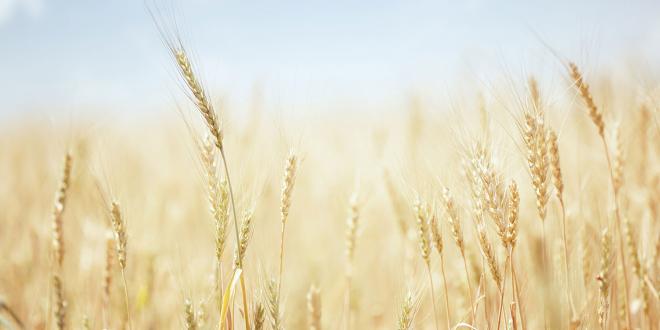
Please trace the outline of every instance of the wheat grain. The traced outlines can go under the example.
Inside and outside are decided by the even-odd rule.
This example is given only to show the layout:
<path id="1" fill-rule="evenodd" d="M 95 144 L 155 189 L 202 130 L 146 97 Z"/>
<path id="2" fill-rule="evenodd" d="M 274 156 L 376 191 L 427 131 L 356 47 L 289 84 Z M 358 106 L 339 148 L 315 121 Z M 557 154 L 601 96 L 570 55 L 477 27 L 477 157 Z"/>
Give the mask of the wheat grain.
<path id="1" fill-rule="evenodd" d="M 496 257 L 493 249 L 491 244 L 488 239 L 486 232 L 485 225 L 482 223 L 478 223 L 477 226 L 478 239 L 481 249 L 483 255 L 486 260 L 493 279 L 496 284 L 499 291 L 501 291 L 502 287 L 502 277 Z"/>
<path id="2" fill-rule="evenodd" d="M 72 162 L 72 157 L 70 153 L 67 153 L 64 160 L 63 172 L 59 187 L 57 192 L 54 210 L 53 213 L 53 239 L 52 243 L 53 247 L 54 258 L 58 267 L 62 267 L 64 255 L 63 226 L 63 219 L 62 219 L 66 204 L 68 188 L 69 190 Z"/>
<path id="3" fill-rule="evenodd" d="M 600 271 L 596 279 L 599 285 L 599 296 L 598 317 L 598 321 L 602 329 L 607 329 L 607 319 L 610 307 L 609 308 L 610 280 L 611 275 L 610 273 L 612 261 L 611 248 L 611 237 L 606 228 L 601 235 L 601 252 Z"/>
<path id="4" fill-rule="evenodd" d="M 184 303 L 185 315 L 185 329 L 190 330 L 195 330 L 197 329 L 197 325 L 195 312 L 194 307 L 192 303 L 189 299 L 186 299 Z"/>
<path id="5" fill-rule="evenodd" d="M 415 306 L 416 305 L 414 296 L 413 296 L 412 292 L 408 292 L 406 296 L 401 305 L 401 309 L 397 321 L 397 330 L 408 330 L 413 328 L 412 325 L 413 325 L 414 317 L 416 313 Z"/>
<path id="6" fill-rule="evenodd" d="M 604 135 L 605 125 L 602 116 L 602 114 L 596 105 L 591 94 L 588 83 L 584 82 L 582 74 L 575 63 L 571 62 L 568 64 L 569 68 L 569 73 L 575 87 L 576 87 L 588 110 L 589 115 L 592 121 L 596 125 L 599 134 L 602 138 Z"/>
<path id="7" fill-rule="evenodd" d="M 61 278 L 58 274 L 54 274 L 52 278 L 52 282 L 55 295 L 54 313 L 56 324 L 58 330 L 64 330 L 66 327 L 66 315 L 67 303 L 64 297 L 64 292 Z"/>
<path id="8" fill-rule="evenodd" d="M 312 285 L 309 290 L 307 294 L 308 323 L 310 330 L 322 330 L 321 323 L 321 292 L 316 286 Z"/>
<path id="9" fill-rule="evenodd" d="M 273 330 L 279 330 L 283 329 L 281 318 L 280 305 L 280 298 L 278 290 L 277 282 L 273 277 L 266 283 L 266 298 L 270 319 L 271 326 Z"/>
<path id="10" fill-rule="evenodd" d="M 244 213 L 239 236 L 240 237 L 238 247 L 234 257 L 235 257 L 234 268 L 240 268 L 240 265 L 242 265 L 244 260 L 245 254 L 247 250 L 251 236 L 252 230 L 253 210 L 249 209 Z"/>
<path id="11" fill-rule="evenodd" d="M 278 285 L 278 289 L 281 289 L 282 276 L 284 259 L 285 226 L 287 221 L 291 204 L 291 198 L 295 182 L 297 165 L 298 163 L 296 155 L 292 151 L 287 159 L 284 176 L 282 184 L 280 209 L 281 221 L 280 253 L 280 255 Z"/>
<path id="12" fill-rule="evenodd" d="M 214 144 L 219 150 L 223 150 L 223 134 L 219 120 L 206 91 L 201 84 L 198 79 L 192 64 L 184 48 L 181 44 L 176 45 L 172 44 L 170 48 L 171 53 L 175 60 L 180 74 L 189 90 L 191 97 L 200 113 L 203 117 L 211 135 L 214 137 Z"/>
<path id="13" fill-rule="evenodd" d="M 265 311 L 264 306 L 260 303 L 258 301 L 253 309 L 253 316 L 254 330 L 261 330 L 264 328 L 265 318 Z"/>

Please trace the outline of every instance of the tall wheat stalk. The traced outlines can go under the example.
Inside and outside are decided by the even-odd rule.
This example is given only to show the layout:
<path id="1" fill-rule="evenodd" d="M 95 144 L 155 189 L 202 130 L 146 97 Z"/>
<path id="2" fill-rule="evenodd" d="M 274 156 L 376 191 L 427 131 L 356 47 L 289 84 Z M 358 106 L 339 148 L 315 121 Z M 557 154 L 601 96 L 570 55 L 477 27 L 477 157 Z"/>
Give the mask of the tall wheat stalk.
<path id="1" fill-rule="evenodd" d="M 224 283 L 222 268 L 222 260 L 224 253 L 228 232 L 229 216 L 229 190 L 227 181 L 220 178 L 217 169 L 217 156 L 214 142 L 212 136 L 207 134 L 205 140 L 199 143 L 201 159 L 205 172 L 207 183 L 207 189 L 209 209 L 215 223 L 215 252 L 216 260 L 215 265 L 216 299 L 219 306 L 222 300 Z"/>
<path id="2" fill-rule="evenodd" d="M 127 261 L 127 238 L 126 227 L 119 206 L 118 202 L 114 201 L 111 206 L 111 221 L 115 236 L 116 253 L 121 272 L 124 290 L 125 306 L 128 322 L 129 329 L 132 329 L 132 322 L 129 299 L 127 283 L 125 274 Z"/>
<path id="3" fill-rule="evenodd" d="M 450 308 L 449 301 L 449 292 L 447 286 L 447 278 L 445 272 L 444 257 L 443 250 L 444 246 L 442 237 L 442 233 L 435 209 L 432 209 L 429 221 L 429 226 L 431 229 L 431 236 L 434 246 L 440 257 L 441 275 L 442 273 L 444 291 L 445 301 L 445 311 L 447 324 L 447 328 L 450 329 L 452 324 Z"/>
<path id="4" fill-rule="evenodd" d="M 64 256 L 63 224 L 63 216 L 66 205 L 67 198 L 67 194 L 70 184 L 70 180 L 72 164 L 72 158 L 71 153 L 67 153 L 65 156 L 62 176 L 58 190 L 56 195 L 56 199 L 53 212 L 53 238 L 52 243 L 55 262 L 58 270 L 62 267 Z"/>
<path id="5" fill-rule="evenodd" d="M 587 108 L 589 116 L 596 127 L 605 152 L 607 162 L 610 175 L 611 184 L 613 188 L 615 214 L 616 218 L 616 228 L 619 244 L 619 252 L 624 281 L 624 301 L 626 312 L 626 320 L 628 328 L 632 330 L 632 324 L 630 316 L 630 302 L 628 284 L 628 271 L 626 266 L 625 257 L 624 240 L 621 225 L 621 217 L 619 203 L 619 194 L 621 186 L 621 177 L 618 168 L 613 167 L 612 158 L 605 134 L 605 124 L 603 120 L 602 113 L 595 103 L 591 94 L 589 86 L 584 80 L 582 74 L 575 63 L 568 63 L 569 73 L 575 87 L 578 91 Z"/>
<path id="6" fill-rule="evenodd" d="M 358 201 L 358 195 L 355 191 L 351 196 L 349 202 L 349 217 L 347 218 L 346 241 L 345 240 L 346 248 L 346 271 L 345 275 L 346 281 L 345 308 L 345 329 L 350 330 L 352 323 L 352 283 L 355 251 L 355 247 L 357 239 L 358 223 L 360 216 Z"/>
<path id="7" fill-rule="evenodd" d="M 553 182 L 555 189 L 555 194 L 560 205 L 562 226 L 562 234 L 564 258 L 565 277 L 566 285 L 565 284 L 567 302 L 569 303 L 570 311 L 569 321 L 573 320 L 576 315 L 576 313 L 572 297 L 570 293 L 571 286 L 568 247 L 566 224 L 566 209 L 563 195 L 564 189 L 563 179 L 560 162 L 560 158 L 557 135 L 552 128 L 548 128 L 548 134 L 549 150 Z"/>
<path id="8" fill-rule="evenodd" d="M 280 252 L 279 267 L 278 290 L 281 290 L 282 279 L 283 273 L 284 251 L 285 228 L 288 217 L 291 204 L 292 194 L 296 176 L 297 162 L 297 156 L 291 152 L 287 159 L 284 176 L 282 184 L 281 201 L 280 207 L 281 223 Z"/>
<path id="9" fill-rule="evenodd" d="M 177 65 L 179 73 L 188 89 L 188 97 L 192 100 L 199 112 L 202 116 L 211 136 L 214 138 L 214 144 L 219 151 L 221 158 L 228 186 L 236 238 L 237 251 L 241 252 L 237 245 L 240 244 L 239 229 L 232 185 L 223 142 L 223 133 L 220 122 L 209 98 L 208 94 L 199 81 L 191 62 L 181 42 L 170 39 L 166 41 L 168 47 Z M 250 329 L 249 314 L 249 304 L 247 300 L 247 294 L 245 290 L 245 275 L 240 276 L 241 289 L 242 293 L 245 325 L 246 329 Z M 243 269 L 242 261 L 242 256 L 239 255 L 237 259 L 241 262 L 238 268 Z"/>
<path id="10" fill-rule="evenodd" d="M 62 282 L 60 278 L 63 264 L 64 256 L 63 221 L 63 216 L 66 205 L 67 195 L 69 189 L 72 164 L 72 158 L 71 153 L 67 152 L 64 159 L 62 175 L 56 195 L 53 212 L 52 235 L 52 255 L 54 263 L 54 269 L 51 269 L 53 276 L 58 276 L 54 287 L 49 286 L 49 294 L 48 304 L 51 304 L 52 287 L 56 290 L 62 290 Z M 55 305 L 54 308 L 59 308 L 62 312 L 54 311 L 56 315 L 62 314 L 62 324 L 64 321 L 64 307 Z M 47 326 L 50 326 L 50 317 L 51 313 L 48 313 Z M 56 319 L 59 327 L 60 319 Z M 61 292 L 59 292 L 60 296 L 61 299 Z M 47 308 L 50 310 L 51 306 Z"/>
<path id="11" fill-rule="evenodd" d="M 445 187 L 442 195 L 445 208 L 448 218 L 453 239 L 458 248 L 462 258 L 468 290 L 468 295 L 470 302 L 470 311 L 471 323 L 474 324 L 476 319 L 474 311 L 475 305 L 470 275 L 468 269 L 467 260 L 465 254 L 464 236 L 463 235 L 461 220 L 453 198 L 449 189 Z"/>
<path id="12" fill-rule="evenodd" d="M 431 294 L 432 305 L 436 329 L 439 329 L 439 320 L 437 312 L 435 293 L 431 269 L 430 263 L 431 249 L 430 235 L 431 235 L 429 228 L 429 213 L 428 206 L 422 202 L 419 196 L 418 196 L 415 201 L 414 205 L 417 223 L 419 245 L 422 258 L 425 264 L 428 276 Z"/>

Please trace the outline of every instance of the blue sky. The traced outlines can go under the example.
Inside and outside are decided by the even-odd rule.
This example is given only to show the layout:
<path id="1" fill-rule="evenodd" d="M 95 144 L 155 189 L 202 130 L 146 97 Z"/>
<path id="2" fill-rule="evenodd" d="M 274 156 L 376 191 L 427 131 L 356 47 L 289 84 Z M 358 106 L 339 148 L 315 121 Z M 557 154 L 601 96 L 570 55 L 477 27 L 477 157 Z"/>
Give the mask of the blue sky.
<path id="1" fill-rule="evenodd" d="M 459 78 L 500 73 L 507 68 L 513 71 L 557 71 L 558 67 L 538 36 L 563 55 L 589 64 L 594 70 L 638 55 L 648 60 L 660 58 L 660 1 L 480 1 L 258 1 L 162 0 L 163 6 L 176 8 L 186 40 L 198 59 L 205 79 L 214 95 L 220 95 L 237 104 L 246 102 L 257 85 L 263 90 L 268 101 L 279 106 L 301 109 L 310 106 L 354 101 L 379 103 L 405 98 L 412 90 L 446 88 Z M 91 108 L 128 112 L 160 109 L 173 105 L 172 95 L 179 95 L 171 64 L 143 2 L 139 0 L 92 1 L 88 0 L 0 0 L 0 113 L 23 113 L 48 108 L 54 111 Z"/>

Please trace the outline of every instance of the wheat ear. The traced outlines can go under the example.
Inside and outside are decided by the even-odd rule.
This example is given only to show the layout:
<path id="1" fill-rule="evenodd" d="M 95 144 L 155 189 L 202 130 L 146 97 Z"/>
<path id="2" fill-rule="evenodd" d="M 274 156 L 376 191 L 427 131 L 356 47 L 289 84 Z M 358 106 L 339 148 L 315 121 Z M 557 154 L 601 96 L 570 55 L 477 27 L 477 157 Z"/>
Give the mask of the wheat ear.
<path id="1" fill-rule="evenodd" d="M 291 204 L 292 194 L 296 176 L 297 163 L 298 163 L 296 155 L 291 152 L 287 159 L 284 176 L 282 184 L 281 199 L 280 209 L 281 221 L 280 252 L 278 286 L 278 290 L 281 290 L 281 286 L 283 273 L 284 251 L 285 228 L 288 217 Z"/>
<path id="2" fill-rule="evenodd" d="M 64 297 L 63 287 L 61 279 L 58 274 L 53 274 L 52 280 L 55 296 L 54 313 L 56 324 L 58 330 L 64 330 L 66 327 L 66 310 L 67 304 Z"/>
<path id="3" fill-rule="evenodd" d="M 171 53 L 176 62 L 180 74 L 189 90 L 189 94 L 203 118 L 210 133 L 214 138 L 214 144 L 219 150 L 229 190 L 230 202 L 235 230 L 236 237 L 237 251 L 240 253 L 239 243 L 240 245 L 239 228 L 232 185 L 231 183 L 223 141 L 223 133 L 221 129 L 221 125 L 216 113 L 213 108 L 207 93 L 197 78 L 191 62 L 184 48 L 180 43 L 168 42 L 168 46 Z M 251 328 L 249 320 L 249 305 L 247 301 L 247 294 L 245 290 L 244 274 L 240 279 L 243 303 L 245 326 L 247 329 Z M 238 256 L 237 260 L 242 261 L 242 256 Z M 243 269 L 241 263 L 238 268 Z"/>
<path id="4" fill-rule="evenodd" d="M 66 204 L 68 188 L 69 189 L 72 164 L 72 157 L 70 153 L 67 153 L 65 157 L 62 176 L 56 196 L 55 206 L 53 212 L 53 241 L 52 241 L 54 257 L 57 267 L 61 268 L 63 263 L 64 253 L 63 230 L 63 219 L 62 219 Z"/>
<path id="5" fill-rule="evenodd" d="M 453 239 L 457 246 L 463 260 L 463 264 L 465 273 L 468 291 L 468 295 L 470 300 L 470 308 L 471 322 L 474 323 L 475 319 L 474 308 L 475 304 L 473 296 L 472 286 L 467 264 L 467 260 L 465 255 L 464 238 L 461 221 L 460 217 L 453 198 L 449 189 L 445 187 L 442 194 L 443 198 L 443 202 L 450 226 Z"/>
<path id="6" fill-rule="evenodd" d="M 235 254 L 235 258 L 234 267 L 239 268 L 243 263 L 244 259 L 249 243 L 251 236 L 252 230 L 253 210 L 247 210 L 244 215 L 241 226 L 239 238 L 239 244 L 237 250 Z"/>
<path id="7" fill-rule="evenodd" d="M 447 278 L 445 272 L 443 248 L 444 247 L 443 242 L 441 227 L 435 212 L 432 212 L 431 216 L 429 220 L 429 225 L 431 229 L 431 236 L 433 241 L 433 245 L 438 253 L 440 257 L 441 274 L 442 274 L 444 290 L 445 302 L 445 311 L 448 329 L 451 328 L 451 317 L 449 301 L 449 294 L 447 284 Z"/>
<path id="8" fill-rule="evenodd" d="M 316 286 L 312 285 L 309 290 L 307 294 L 308 321 L 310 330 L 322 330 L 321 321 L 322 312 L 321 309 L 321 292 Z"/>
<path id="9" fill-rule="evenodd" d="M 408 330 L 413 329 L 413 323 L 416 312 L 417 306 L 417 299 L 413 293 L 409 291 L 406 296 L 401 305 L 401 309 L 397 319 L 397 330 Z"/>
<path id="10" fill-rule="evenodd" d="M 566 289 L 566 297 L 570 307 L 571 319 L 575 317 L 576 313 L 572 297 L 570 293 L 571 284 L 570 279 L 570 275 L 567 234 L 566 221 L 566 212 L 563 195 L 564 186 L 560 162 L 560 157 L 558 145 L 558 139 L 556 134 L 553 129 L 549 128 L 548 131 L 549 153 L 550 155 L 553 183 L 556 190 L 556 196 L 560 204 L 562 223 L 562 234 L 563 246 Z"/>
<path id="11" fill-rule="evenodd" d="M 612 257 L 611 237 L 606 228 L 601 235 L 601 254 L 600 271 L 596 279 L 599 285 L 599 296 L 598 319 L 601 329 L 607 329 L 607 319 L 610 308 L 609 303 L 611 272 Z"/>
<path id="12" fill-rule="evenodd" d="M 103 272 L 103 297 L 102 301 L 103 307 L 103 320 L 104 328 L 108 328 L 108 319 L 110 316 L 111 288 L 112 284 L 113 263 L 115 244 L 112 233 L 108 233 L 108 238 L 106 239 L 105 264 Z"/>
<path id="13" fill-rule="evenodd" d="M 253 318 L 254 330 L 263 330 L 265 321 L 265 310 L 263 305 L 259 302 L 258 301 L 253 309 Z"/>
<path id="14" fill-rule="evenodd" d="M 618 158 L 613 161 L 604 132 L 605 126 L 600 109 L 595 105 L 588 86 L 584 81 L 582 75 L 575 64 L 571 62 L 569 66 L 570 75 L 586 106 L 590 117 L 597 128 L 605 153 L 613 189 L 615 214 L 616 218 L 616 228 L 619 244 L 619 254 L 624 277 L 624 301 L 626 312 L 627 327 L 632 329 L 632 324 L 630 316 L 630 302 L 628 286 L 628 270 L 626 266 L 625 257 L 624 240 L 621 225 L 622 219 L 619 204 L 619 193 L 622 183 L 622 178 L 621 174 L 622 168 L 622 161 L 620 143 L 617 141 L 617 151 L 615 157 Z M 616 133 L 618 141 L 618 130 Z"/>
<path id="15" fill-rule="evenodd" d="M 271 324 L 272 330 L 279 330 L 283 329 L 281 318 L 280 307 L 280 298 L 277 286 L 276 279 L 272 278 L 266 283 L 266 297 Z"/>
<path id="16" fill-rule="evenodd" d="M 132 329 L 132 325 L 129 301 L 128 290 L 125 273 L 127 260 L 127 237 L 126 228 L 120 209 L 118 202 L 114 201 L 111 206 L 111 221 L 115 236 L 115 241 L 116 253 L 122 276 L 122 280 L 124 288 L 125 302 L 125 306 L 128 319 L 129 329 Z"/>
<path id="17" fill-rule="evenodd" d="M 190 330 L 195 330 L 197 329 L 197 325 L 195 311 L 194 307 L 192 303 L 189 299 L 186 299 L 184 303 L 185 319 L 185 329 Z"/>
<path id="18" fill-rule="evenodd" d="M 439 323 L 436 304 L 435 293 L 430 263 L 431 247 L 431 241 L 429 225 L 429 213 L 428 206 L 422 202 L 419 196 L 415 199 L 414 207 L 417 221 L 418 237 L 421 255 L 426 267 L 430 286 L 432 305 L 436 328 L 439 328 Z"/>

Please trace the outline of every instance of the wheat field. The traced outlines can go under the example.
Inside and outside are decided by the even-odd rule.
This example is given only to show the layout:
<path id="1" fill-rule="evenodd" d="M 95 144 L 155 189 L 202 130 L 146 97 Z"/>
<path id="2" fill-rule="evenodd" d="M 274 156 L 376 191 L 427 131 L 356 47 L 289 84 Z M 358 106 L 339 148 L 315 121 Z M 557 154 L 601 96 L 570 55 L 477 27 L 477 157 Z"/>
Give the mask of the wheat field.
<path id="1" fill-rule="evenodd" d="M 134 122 L 76 120 L 52 123 L 29 119 L 3 123 L 0 135 L 0 250 L 0 327 L 11 329 L 640 329 L 658 329 L 660 272 L 660 134 L 658 81 L 643 86 L 608 80 L 566 59 L 555 63 L 563 78 L 550 87 L 542 77 L 526 76 L 507 85 L 475 92 L 472 97 L 452 104 L 432 105 L 417 99 L 382 116 L 347 112 L 282 119 L 258 107 L 241 116 L 212 97 L 197 75 L 206 68 L 191 61 L 179 40 L 165 37 L 172 67 L 178 74 L 180 110 Z"/>

